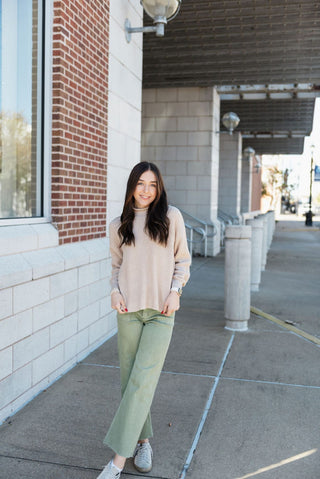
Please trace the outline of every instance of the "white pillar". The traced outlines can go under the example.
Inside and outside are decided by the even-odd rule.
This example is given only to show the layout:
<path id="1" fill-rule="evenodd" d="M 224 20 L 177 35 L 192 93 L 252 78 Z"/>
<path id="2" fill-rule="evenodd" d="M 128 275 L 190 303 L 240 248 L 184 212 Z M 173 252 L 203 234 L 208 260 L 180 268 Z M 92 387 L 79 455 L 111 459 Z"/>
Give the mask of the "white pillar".
<path id="1" fill-rule="evenodd" d="M 220 134 L 220 151 L 219 174 L 219 203 L 218 208 L 224 212 L 235 216 L 240 216 L 241 200 L 241 171 L 242 163 L 241 159 L 242 143 L 242 136 L 238 133 L 233 133 L 233 135 L 224 134 Z"/>
<path id="2" fill-rule="evenodd" d="M 247 225 L 251 226 L 252 230 L 251 245 L 251 291 L 259 291 L 259 287 L 261 280 L 261 259 L 262 255 L 263 233 L 263 219 L 248 219 L 246 222 Z"/>
<path id="3" fill-rule="evenodd" d="M 274 220 L 275 215 L 273 214 L 276 213 L 272 210 L 271 210 L 267 212 L 268 226 L 268 249 L 270 248 L 272 241 L 274 232 L 275 218 Z"/>
<path id="4" fill-rule="evenodd" d="M 267 262 L 268 242 L 268 221 L 267 216 L 268 215 L 264 214 L 263 215 L 259 215 L 258 218 L 263 220 L 263 236 L 261 260 L 261 271 L 265 271 L 266 262 Z"/>
<path id="5" fill-rule="evenodd" d="M 241 226 L 235 225 L 226 227 L 225 242 L 225 309 L 226 329 L 238 331 L 246 331 L 248 327 L 248 321 L 250 318 L 250 293 L 251 271 L 251 226 Z"/>
<path id="6" fill-rule="evenodd" d="M 141 35 L 133 36 L 130 44 L 127 43 L 124 30 L 125 19 L 127 18 L 134 24 L 138 26 L 143 24 L 143 8 L 136 2 L 129 2 L 125 0 L 112 0 L 110 4 L 110 39 L 108 101 L 108 159 L 107 190 L 107 227 L 112 219 L 121 214 L 125 195 L 127 180 L 131 170 L 135 164 L 139 163 L 141 155 L 141 113 L 143 40 Z"/>
<path id="7" fill-rule="evenodd" d="M 220 135 L 216 133 L 219 129 L 220 117 L 220 98 L 215 88 L 211 87 L 183 87 L 179 88 L 143 89 L 142 106 L 142 160 L 154 162 L 158 165 L 163 175 L 169 202 L 196 217 L 207 222 L 217 222 L 219 162 L 219 145 Z M 220 249 L 220 231 L 218 234 L 208 242 L 208 256 L 219 254 Z"/>
<path id="8" fill-rule="evenodd" d="M 248 160 L 243 158 L 242 163 L 242 170 L 241 193 L 241 213 L 246 213 L 251 211 L 251 207 L 252 185 L 252 159 Z"/>

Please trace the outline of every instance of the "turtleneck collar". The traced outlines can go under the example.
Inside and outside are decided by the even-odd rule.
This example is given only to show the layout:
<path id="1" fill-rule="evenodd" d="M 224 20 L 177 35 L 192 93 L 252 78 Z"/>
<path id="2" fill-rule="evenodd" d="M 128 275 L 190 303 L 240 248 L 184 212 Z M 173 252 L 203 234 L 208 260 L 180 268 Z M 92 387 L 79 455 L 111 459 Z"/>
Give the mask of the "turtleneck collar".
<path id="1" fill-rule="evenodd" d="M 146 216 L 148 209 L 148 207 L 144 208 L 136 208 L 134 207 L 133 209 L 135 213 L 135 216 Z"/>

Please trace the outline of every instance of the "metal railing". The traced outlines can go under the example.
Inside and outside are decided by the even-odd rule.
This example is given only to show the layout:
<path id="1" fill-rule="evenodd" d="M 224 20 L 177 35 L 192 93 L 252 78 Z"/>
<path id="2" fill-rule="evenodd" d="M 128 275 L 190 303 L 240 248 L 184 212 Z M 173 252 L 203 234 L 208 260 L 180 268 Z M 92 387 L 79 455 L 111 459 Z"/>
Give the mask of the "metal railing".
<path id="1" fill-rule="evenodd" d="M 241 223 L 241 221 L 239 217 L 235 215 L 230 214 L 225 212 L 220 209 L 218 209 L 218 218 L 219 218 L 225 222 L 226 224 L 233 225 L 240 225 Z"/>
<path id="2" fill-rule="evenodd" d="M 237 225 L 241 224 L 241 221 L 239 217 L 235 215 L 232 215 L 228 213 L 226 213 L 220 209 L 218 209 L 218 220 L 220 221 L 221 227 L 220 244 L 223 248 L 224 247 L 225 239 L 225 230 L 227 225 Z"/>
<path id="3" fill-rule="evenodd" d="M 185 222 L 185 227 L 187 231 L 187 239 L 189 250 L 191 254 L 191 261 L 192 259 L 193 245 L 199 243 L 201 243 L 205 241 L 205 231 L 201 228 L 192 226 Z M 200 236 L 200 238 L 198 239 L 194 239 L 194 233 Z"/>
<path id="4" fill-rule="evenodd" d="M 184 218 L 184 219 L 188 221 L 187 224 L 185 221 L 186 228 L 190 231 L 189 235 L 189 239 L 188 241 L 190 245 L 190 250 L 193 251 L 193 245 L 197 243 L 204 243 L 204 256 L 207 257 L 208 251 L 208 239 L 213 237 L 217 234 L 217 230 L 216 226 L 212 223 L 201 220 L 179 208 Z M 200 236 L 200 239 L 194 240 L 194 234 Z M 193 222 L 195 224 L 189 224 Z"/>

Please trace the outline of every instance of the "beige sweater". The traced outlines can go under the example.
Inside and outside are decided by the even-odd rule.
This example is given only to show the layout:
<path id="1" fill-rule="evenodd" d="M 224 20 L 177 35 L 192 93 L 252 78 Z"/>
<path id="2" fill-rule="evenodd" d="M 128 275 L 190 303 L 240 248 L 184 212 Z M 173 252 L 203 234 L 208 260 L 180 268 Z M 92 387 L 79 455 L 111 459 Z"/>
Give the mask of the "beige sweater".
<path id="1" fill-rule="evenodd" d="M 114 219 L 110 224 L 110 249 L 112 260 L 112 268 L 111 289 L 117 288 L 122 293 L 128 312 L 133 312 L 148 308 L 162 311 L 166 299 L 170 292 L 170 288 L 180 288 L 185 285 L 189 278 L 189 271 L 191 260 L 188 249 L 184 222 L 181 213 L 177 208 L 169 206 L 168 217 L 170 221 L 169 234 L 167 246 L 163 246 L 151 239 L 144 230 L 147 211 L 147 208 L 142 210 L 135 210 L 135 217 L 133 225 L 133 231 L 135 239 L 135 245 L 120 245 L 121 241 L 117 231 L 120 225 L 120 217 Z"/>

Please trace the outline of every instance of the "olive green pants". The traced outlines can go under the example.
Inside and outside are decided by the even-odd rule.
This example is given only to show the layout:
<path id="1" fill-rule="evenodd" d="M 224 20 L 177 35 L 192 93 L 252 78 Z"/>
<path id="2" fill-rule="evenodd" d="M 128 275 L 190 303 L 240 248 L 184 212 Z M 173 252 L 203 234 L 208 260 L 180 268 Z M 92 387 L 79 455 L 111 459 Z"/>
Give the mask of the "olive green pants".
<path id="1" fill-rule="evenodd" d="M 121 387 L 122 398 L 118 409 L 106 436 L 103 442 L 120 455 L 126 457 L 132 456 L 138 440 L 149 438 L 153 435 L 150 412 L 151 405 L 170 342 L 174 323 L 174 315 L 166 317 L 158 311 L 150 309 L 146 309 L 132 313 L 118 314 L 118 347 L 120 363 Z"/>

